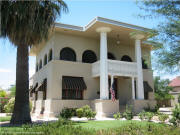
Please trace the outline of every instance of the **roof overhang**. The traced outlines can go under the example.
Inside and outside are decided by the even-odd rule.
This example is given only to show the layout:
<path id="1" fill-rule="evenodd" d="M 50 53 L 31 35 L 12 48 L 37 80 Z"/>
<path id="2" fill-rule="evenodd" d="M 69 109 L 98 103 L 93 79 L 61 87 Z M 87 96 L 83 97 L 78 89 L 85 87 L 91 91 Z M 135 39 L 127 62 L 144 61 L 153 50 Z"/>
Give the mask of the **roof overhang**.
<path id="1" fill-rule="evenodd" d="M 111 32 L 108 33 L 108 40 L 116 40 L 118 36 L 121 43 L 124 44 L 134 44 L 134 38 L 133 40 L 130 36 L 131 33 L 135 32 L 148 33 L 151 29 L 146 28 L 134 25 L 121 22 L 113 20 L 100 17 L 97 17 L 91 21 L 85 26 L 84 27 L 72 25 L 60 23 L 55 23 L 55 30 L 54 32 L 80 36 L 94 38 L 99 39 L 100 34 L 96 32 L 96 29 L 100 27 L 107 27 L 111 28 Z M 36 53 L 33 53 L 35 49 L 34 50 L 32 46 L 30 53 L 30 55 L 34 55 Z M 146 33 L 145 36 L 145 37 L 141 40 L 146 41 L 148 37 Z M 142 42 L 143 45 L 147 45 L 147 43 L 143 42 L 145 43 Z M 40 45 L 41 47 L 38 48 L 43 48 L 41 43 Z M 151 46 L 148 43 L 148 45 L 150 48 Z M 37 46 L 35 47 L 37 48 Z"/>

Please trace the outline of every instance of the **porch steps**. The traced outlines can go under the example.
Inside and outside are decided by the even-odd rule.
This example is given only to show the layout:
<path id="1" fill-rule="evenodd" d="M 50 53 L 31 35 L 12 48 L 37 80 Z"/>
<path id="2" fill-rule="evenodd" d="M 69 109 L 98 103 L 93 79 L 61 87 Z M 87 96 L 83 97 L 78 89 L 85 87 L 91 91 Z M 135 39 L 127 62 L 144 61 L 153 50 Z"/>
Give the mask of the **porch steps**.
<path id="1" fill-rule="evenodd" d="M 172 109 L 174 108 L 169 107 L 165 107 L 163 108 L 159 108 L 159 112 L 165 114 L 171 115 L 172 113 Z"/>

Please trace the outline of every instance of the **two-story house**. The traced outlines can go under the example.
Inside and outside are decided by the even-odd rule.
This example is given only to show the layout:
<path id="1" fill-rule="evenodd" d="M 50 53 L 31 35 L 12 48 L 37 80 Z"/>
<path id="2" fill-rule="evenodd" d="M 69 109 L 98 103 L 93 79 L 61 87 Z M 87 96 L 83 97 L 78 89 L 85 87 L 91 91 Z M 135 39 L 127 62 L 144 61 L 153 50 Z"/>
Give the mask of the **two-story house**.
<path id="1" fill-rule="evenodd" d="M 36 115 L 43 114 L 46 116 L 53 116 L 58 115 L 63 108 L 77 108 L 85 105 L 89 105 L 96 111 L 98 116 L 106 116 L 111 115 L 116 112 L 122 111 L 126 105 L 133 105 L 134 111 L 137 112 L 148 106 L 154 107 L 155 103 L 153 96 L 153 72 L 151 68 L 151 54 L 152 46 L 147 41 L 147 35 L 145 34 L 149 29 L 100 17 L 97 17 L 84 27 L 58 23 L 55 24 L 55 29 L 50 35 L 48 40 L 38 45 L 32 47 L 30 51 L 30 56 L 36 56 L 36 72 L 30 80 L 30 95 L 33 101 L 33 111 Z M 112 102 L 111 98 L 110 87 L 113 86 L 116 100 Z"/>

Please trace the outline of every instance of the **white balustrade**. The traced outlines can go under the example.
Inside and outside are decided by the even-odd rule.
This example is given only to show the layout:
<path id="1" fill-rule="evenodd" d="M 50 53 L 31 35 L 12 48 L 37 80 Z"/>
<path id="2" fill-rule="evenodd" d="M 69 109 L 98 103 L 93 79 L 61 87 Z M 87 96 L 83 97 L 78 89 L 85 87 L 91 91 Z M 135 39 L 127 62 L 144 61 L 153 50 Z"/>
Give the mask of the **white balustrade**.
<path id="1" fill-rule="evenodd" d="M 124 76 L 137 77 L 137 63 L 135 62 L 129 62 L 114 60 L 108 60 L 108 75 L 120 76 Z M 95 77 L 99 76 L 100 74 L 100 62 L 98 61 L 92 64 L 92 76 Z"/>

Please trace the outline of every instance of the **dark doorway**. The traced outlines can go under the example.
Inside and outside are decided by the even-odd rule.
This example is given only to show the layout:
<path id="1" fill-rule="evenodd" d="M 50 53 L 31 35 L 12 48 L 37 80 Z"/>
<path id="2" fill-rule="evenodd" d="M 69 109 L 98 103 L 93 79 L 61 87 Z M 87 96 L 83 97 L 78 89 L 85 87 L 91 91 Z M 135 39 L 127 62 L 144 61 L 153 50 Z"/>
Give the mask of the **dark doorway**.
<path id="1" fill-rule="evenodd" d="M 117 78 L 114 78 L 113 83 L 113 88 L 115 92 L 115 97 L 117 100 Z M 109 99 L 111 99 L 111 94 L 110 90 L 111 86 L 111 78 L 108 79 L 108 82 L 109 86 L 108 84 L 109 92 Z"/>

